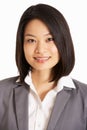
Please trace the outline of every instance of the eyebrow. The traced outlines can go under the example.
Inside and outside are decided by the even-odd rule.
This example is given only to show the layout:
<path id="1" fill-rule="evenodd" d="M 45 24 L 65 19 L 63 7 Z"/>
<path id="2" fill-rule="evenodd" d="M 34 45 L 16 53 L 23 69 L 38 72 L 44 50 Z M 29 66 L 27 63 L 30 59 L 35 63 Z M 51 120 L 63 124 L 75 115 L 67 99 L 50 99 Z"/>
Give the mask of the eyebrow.
<path id="1" fill-rule="evenodd" d="M 27 36 L 37 37 L 35 35 L 31 34 L 27 33 L 29 34 L 25 34 L 25 38 Z M 47 32 L 49 33 L 44 34 L 44 36 L 51 35 L 51 33 Z"/>
<path id="2" fill-rule="evenodd" d="M 25 34 L 25 36 L 29 36 L 36 37 L 35 35 L 29 34 Z"/>

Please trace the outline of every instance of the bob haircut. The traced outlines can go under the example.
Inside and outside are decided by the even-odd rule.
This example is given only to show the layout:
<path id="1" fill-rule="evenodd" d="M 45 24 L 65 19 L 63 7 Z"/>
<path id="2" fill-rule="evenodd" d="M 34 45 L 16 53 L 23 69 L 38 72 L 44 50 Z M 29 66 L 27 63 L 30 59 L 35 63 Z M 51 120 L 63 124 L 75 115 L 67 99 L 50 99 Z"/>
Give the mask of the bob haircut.
<path id="1" fill-rule="evenodd" d="M 18 28 L 17 32 L 16 43 L 16 62 L 20 76 L 20 81 L 23 82 L 24 82 L 24 80 L 29 71 L 30 71 L 31 67 L 28 63 L 25 58 L 23 46 L 24 40 L 24 33 L 26 25 L 30 22 L 28 21 L 30 21 L 34 19 L 38 19 L 45 23 L 45 24 L 48 28 L 54 39 L 55 44 L 59 52 L 60 58 L 59 62 L 53 67 L 52 72 L 52 77 L 51 81 L 56 81 L 63 76 L 64 76 L 68 75 L 71 71 L 73 69 L 75 60 L 74 49 L 72 40 L 69 27 L 64 17 L 58 10 L 53 7 L 49 5 L 43 4 L 39 4 L 31 6 L 29 8 L 25 10 L 25 11 L 21 17 Z"/>

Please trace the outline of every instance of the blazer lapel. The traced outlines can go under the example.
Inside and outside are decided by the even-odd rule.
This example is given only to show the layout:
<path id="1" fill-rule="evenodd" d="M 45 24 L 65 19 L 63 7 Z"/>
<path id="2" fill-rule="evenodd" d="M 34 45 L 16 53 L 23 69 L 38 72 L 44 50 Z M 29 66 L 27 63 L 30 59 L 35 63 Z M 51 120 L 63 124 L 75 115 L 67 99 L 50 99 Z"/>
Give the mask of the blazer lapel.
<path id="1" fill-rule="evenodd" d="M 18 130 L 28 130 L 28 94 L 29 92 L 27 88 L 23 85 L 24 86 L 20 85 L 16 88 L 14 88 L 15 103 L 15 107 L 16 115 L 17 120 Z"/>
<path id="2" fill-rule="evenodd" d="M 50 120 L 49 121 L 47 130 L 54 130 L 55 127 L 57 122 L 58 122 L 59 119 L 64 109 L 64 108 L 70 97 L 70 93 L 66 92 L 68 91 L 63 89 L 62 91 L 58 93 L 56 99 L 53 110 L 51 116 Z M 68 88 L 67 87 L 67 89 L 68 89 Z M 69 89 L 70 91 L 70 88 Z"/>

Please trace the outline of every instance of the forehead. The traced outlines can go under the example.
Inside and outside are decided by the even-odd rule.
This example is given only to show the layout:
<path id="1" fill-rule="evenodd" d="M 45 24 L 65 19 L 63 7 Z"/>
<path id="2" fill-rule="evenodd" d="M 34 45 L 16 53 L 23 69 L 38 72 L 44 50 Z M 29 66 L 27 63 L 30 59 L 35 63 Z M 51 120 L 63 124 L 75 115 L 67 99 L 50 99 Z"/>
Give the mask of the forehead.
<path id="1" fill-rule="evenodd" d="M 50 32 L 46 24 L 40 20 L 38 19 L 34 19 L 30 21 L 29 21 L 25 28 L 25 33 L 29 32 L 34 33 L 32 32 L 36 32 L 39 33 L 37 32 L 45 33 Z"/>

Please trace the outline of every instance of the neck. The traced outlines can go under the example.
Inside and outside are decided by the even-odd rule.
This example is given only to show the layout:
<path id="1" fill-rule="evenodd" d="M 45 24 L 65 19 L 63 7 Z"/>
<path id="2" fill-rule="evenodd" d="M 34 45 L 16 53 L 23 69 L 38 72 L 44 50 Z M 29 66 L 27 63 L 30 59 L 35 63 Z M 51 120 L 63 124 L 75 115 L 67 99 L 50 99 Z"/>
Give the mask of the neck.
<path id="1" fill-rule="evenodd" d="M 51 72 L 43 71 L 32 71 L 31 73 L 32 81 L 36 89 L 38 94 L 42 101 L 43 99 L 48 92 L 55 87 L 55 82 L 49 82 L 50 78 Z"/>
<path id="2" fill-rule="evenodd" d="M 50 79 L 51 72 L 49 71 L 50 72 L 44 71 L 32 71 L 32 80 L 35 81 L 39 84 L 48 83 Z M 39 82 L 37 82 L 37 81 L 38 81 Z"/>

